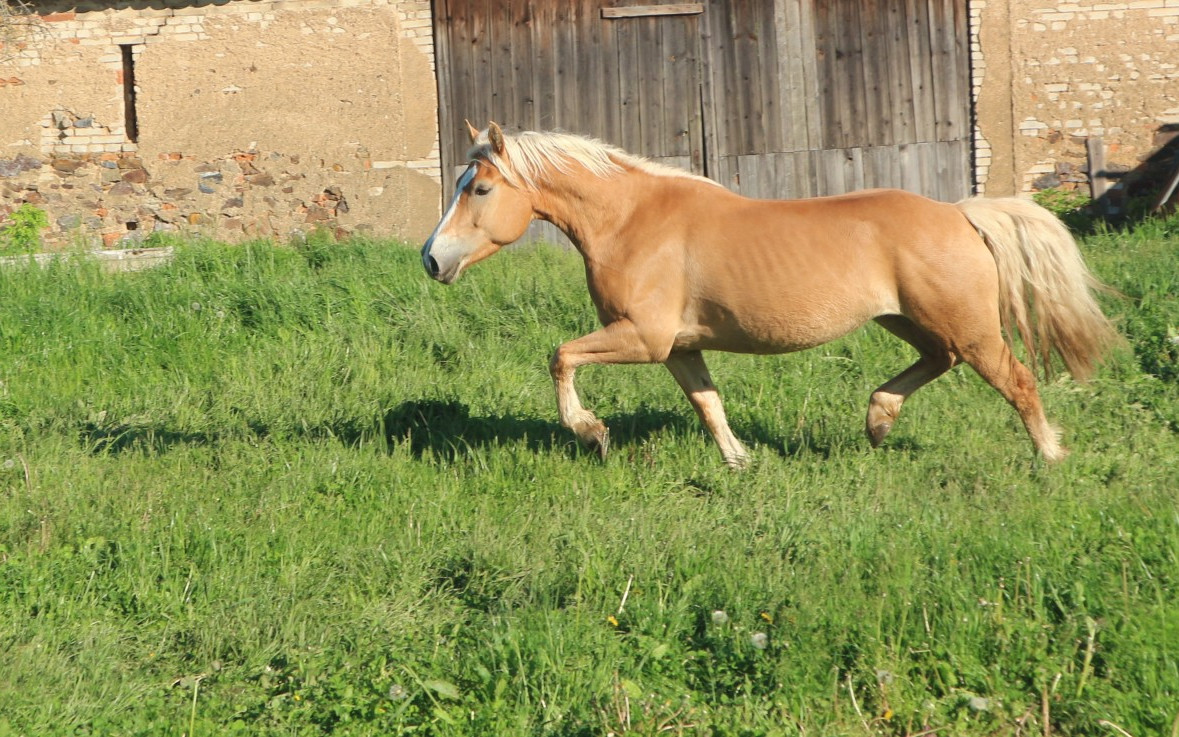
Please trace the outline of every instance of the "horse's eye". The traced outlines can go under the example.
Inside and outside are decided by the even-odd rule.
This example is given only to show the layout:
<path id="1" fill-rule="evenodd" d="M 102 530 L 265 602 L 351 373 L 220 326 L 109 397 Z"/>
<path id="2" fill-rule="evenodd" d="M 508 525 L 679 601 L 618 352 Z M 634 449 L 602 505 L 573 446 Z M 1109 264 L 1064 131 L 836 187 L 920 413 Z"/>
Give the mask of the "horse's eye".
<path id="1" fill-rule="evenodd" d="M 488 185 L 480 183 L 481 184 L 476 184 L 473 191 L 475 195 L 480 196 L 486 195 L 491 191 L 491 187 Z"/>

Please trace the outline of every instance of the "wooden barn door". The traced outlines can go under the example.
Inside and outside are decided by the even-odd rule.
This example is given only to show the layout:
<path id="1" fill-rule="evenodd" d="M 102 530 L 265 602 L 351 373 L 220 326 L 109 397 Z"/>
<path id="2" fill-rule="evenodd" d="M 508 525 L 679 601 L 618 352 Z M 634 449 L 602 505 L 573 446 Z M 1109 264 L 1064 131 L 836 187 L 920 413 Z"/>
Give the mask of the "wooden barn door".
<path id="1" fill-rule="evenodd" d="M 463 118 L 482 128 L 491 119 L 511 129 L 562 130 L 593 136 L 649 158 L 703 173 L 703 129 L 701 111 L 701 2 L 660 6 L 615 0 L 435 0 L 435 36 L 439 70 L 440 124 L 445 185 L 448 191 L 469 147 Z"/>
<path id="2" fill-rule="evenodd" d="M 798 198 L 880 186 L 901 187 L 947 201 L 969 195 L 971 135 L 968 32 L 965 0 L 707 0 L 685 3 L 633 0 L 434 0 L 444 183 L 448 193 L 468 147 L 463 118 L 483 127 L 489 118 L 515 129 L 562 130 L 595 136 L 635 153 L 710 176 L 734 190 L 753 197 Z"/>
<path id="3" fill-rule="evenodd" d="M 707 13 L 708 33 L 704 55 L 711 95 L 706 126 L 710 176 L 744 194 L 757 197 L 792 198 L 838 193 L 871 187 L 899 187 L 944 200 L 955 200 L 970 194 L 971 134 L 968 25 L 964 0 L 710 0 Z"/>

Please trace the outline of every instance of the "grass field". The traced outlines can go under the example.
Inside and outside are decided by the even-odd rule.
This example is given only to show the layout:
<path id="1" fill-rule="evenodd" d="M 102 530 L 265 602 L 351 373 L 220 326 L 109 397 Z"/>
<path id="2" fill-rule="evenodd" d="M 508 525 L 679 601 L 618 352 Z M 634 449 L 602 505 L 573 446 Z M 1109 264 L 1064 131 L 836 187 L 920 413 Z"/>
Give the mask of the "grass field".
<path id="1" fill-rule="evenodd" d="M 1059 376 L 1042 385 L 1046 408 L 1074 454 L 1059 467 L 1040 464 L 1013 411 L 969 370 L 957 369 L 914 396 L 885 446 L 872 452 L 861 431 L 869 391 L 912 361 L 911 350 L 875 327 L 814 351 L 782 357 L 710 356 L 735 431 L 752 446 L 752 468 L 730 473 L 667 372 L 659 366 L 585 368 L 578 375 L 583 395 L 612 428 L 613 454 L 603 462 L 579 450 L 557 422 L 547 364 L 554 347 L 595 327 L 577 255 L 542 248 L 498 256 L 447 289 L 425 278 L 414 250 L 392 243 L 188 244 L 162 269 L 114 276 L 78 263 L 0 271 L 0 735 L 943 735 L 1179 735 L 1179 219 L 1089 237 L 1083 246 L 1093 270 L 1127 296 L 1103 301 L 1129 339 L 1089 386 Z"/>

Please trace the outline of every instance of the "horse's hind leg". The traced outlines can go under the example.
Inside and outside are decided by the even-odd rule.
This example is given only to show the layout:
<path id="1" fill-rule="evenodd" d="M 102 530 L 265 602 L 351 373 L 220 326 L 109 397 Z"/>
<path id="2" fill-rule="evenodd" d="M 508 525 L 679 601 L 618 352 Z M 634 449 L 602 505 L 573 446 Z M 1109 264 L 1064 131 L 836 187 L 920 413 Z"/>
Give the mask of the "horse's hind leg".
<path id="1" fill-rule="evenodd" d="M 940 376 L 954 366 L 957 361 L 957 357 L 932 335 L 919 327 L 907 317 L 896 315 L 878 317 L 875 322 L 912 345 L 920 353 L 920 358 L 903 372 L 876 389 L 871 395 L 866 420 L 866 433 L 873 447 L 877 447 L 892 429 L 905 399 L 918 389 Z"/>
<path id="2" fill-rule="evenodd" d="M 727 465 L 733 468 L 744 468 L 748 463 L 748 453 L 731 431 L 717 390 L 711 379 L 702 355 L 698 350 L 671 354 L 664 362 L 690 401 L 700 418 L 713 436 Z"/>
<path id="3" fill-rule="evenodd" d="M 1060 445 L 1057 430 L 1050 425 L 1045 416 L 1033 373 L 1015 357 L 997 331 L 993 338 L 975 343 L 962 349 L 962 359 L 968 363 L 1016 409 L 1037 450 L 1050 462 L 1062 460 L 1069 452 Z"/>

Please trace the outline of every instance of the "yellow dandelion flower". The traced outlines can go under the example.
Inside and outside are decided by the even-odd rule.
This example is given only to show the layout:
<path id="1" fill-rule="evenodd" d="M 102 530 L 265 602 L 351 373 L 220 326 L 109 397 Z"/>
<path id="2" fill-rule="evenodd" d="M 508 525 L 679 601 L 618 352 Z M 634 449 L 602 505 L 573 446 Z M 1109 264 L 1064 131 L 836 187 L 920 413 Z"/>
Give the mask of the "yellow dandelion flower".
<path id="1" fill-rule="evenodd" d="M 768 613 L 763 611 L 760 616 L 764 621 L 770 624 L 773 624 L 773 620 L 772 616 Z"/>
<path id="2" fill-rule="evenodd" d="M 887 721 L 893 717 L 894 712 L 890 709 L 886 709 L 883 715 L 883 719 Z"/>
<path id="3" fill-rule="evenodd" d="M 619 623 L 615 616 L 610 615 L 607 620 L 610 625 L 617 628 L 619 625 Z"/>

